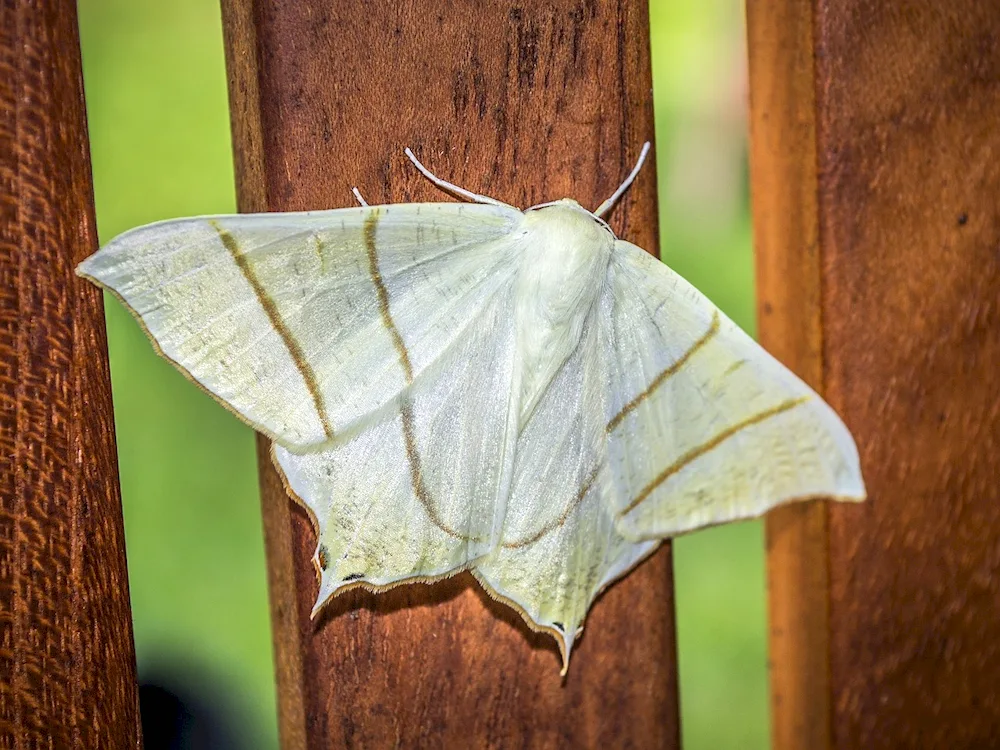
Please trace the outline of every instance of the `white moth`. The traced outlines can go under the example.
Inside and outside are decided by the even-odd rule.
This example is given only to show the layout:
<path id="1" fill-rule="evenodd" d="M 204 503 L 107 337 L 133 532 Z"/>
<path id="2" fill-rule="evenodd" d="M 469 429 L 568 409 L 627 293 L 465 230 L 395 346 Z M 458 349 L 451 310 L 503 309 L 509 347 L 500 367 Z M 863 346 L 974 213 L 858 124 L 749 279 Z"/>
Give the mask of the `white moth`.
<path id="1" fill-rule="evenodd" d="M 654 551 L 662 539 L 700 527 L 760 514 L 780 503 L 816 496 L 859 501 L 865 497 L 855 442 L 834 411 L 683 279 L 638 247 L 617 238 L 602 218 L 635 177 L 649 146 L 621 188 L 593 214 L 567 198 L 523 211 L 437 179 L 406 153 L 434 183 L 475 202 L 367 206 L 334 210 L 193 218 L 157 223 L 124 233 L 79 266 L 78 273 L 111 291 L 136 315 L 163 356 L 273 443 L 272 456 L 290 494 L 307 508 L 317 528 L 318 609 L 333 596 L 355 585 L 380 590 L 405 582 L 434 580 L 468 568 L 490 594 L 512 605 L 532 627 L 555 635 L 566 665 L 590 604 L 600 591 Z"/>

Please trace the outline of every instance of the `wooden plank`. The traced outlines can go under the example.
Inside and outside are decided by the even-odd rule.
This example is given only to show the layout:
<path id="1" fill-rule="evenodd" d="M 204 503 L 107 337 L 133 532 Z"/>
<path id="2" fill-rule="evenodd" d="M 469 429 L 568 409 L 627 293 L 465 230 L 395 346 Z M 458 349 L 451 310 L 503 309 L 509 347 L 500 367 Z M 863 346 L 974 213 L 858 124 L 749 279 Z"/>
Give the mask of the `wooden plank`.
<path id="1" fill-rule="evenodd" d="M 750 152 L 759 339 L 764 346 L 820 393 L 823 389 L 820 246 L 818 237 L 816 138 L 811 4 L 784 0 L 754 0 L 746 5 L 750 83 Z M 823 750 L 829 743 L 828 575 L 827 508 L 823 501 L 784 506 L 768 514 L 765 525 L 767 553 L 772 732 L 772 747 Z"/>
<path id="2" fill-rule="evenodd" d="M 812 131 L 814 145 L 777 155 L 754 143 L 754 189 L 785 192 L 781 199 L 755 194 L 755 222 L 768 221 L 761 208 L 781 204 L 769 220 L 789 224 L 815 213 L 816 229 L 768 243 L 758 227 L 759 268 L 816 266 L 820 280 L 815 286 L 796 275 L 762 274 L 761 297 L 793 300 L 780 313 L 761 315 L 761 333 L 778 342 L 797 321 L 821 321 L 819 357 L 790 345 L 793 360 L 815 378 L 857 436 L 871 500 L 859 507 L 831 506 L 826 521 L 813 514 L 769 518 L 770 536 L 807 540 L 801 553 L 772 543 L 769 560 L 774 611 L 807 611 L 804 630 L 773 632 L 775 747 L 992 747 L 1000 733 L 1000 547 L 1000 492 L 995 459 L 1000 452 L 1000 218 L 1000 133 L 995 126 L 1000 113 L 1000 5 L 970 1 L 908 4 L 815 0 L 805 21 L 802 5 L 784 0 L 757 0 L 748 6 L 755 140 L 776 142 L 777 132 Z M 790 160 L 803 176 L 816 169 L 815 185 L 781 183 L 782 163 Z M 821 722 L 822 742 L 801 727 L 789 708 Z M 812 260 L 801 239 L 815 236 L 819 258 Z M 808 684 L 818 662 L 829 686 Z M 775 79 L 785 88 L 768 106 L 768 91 Z M 801 67 L 789 68 L 789 47 L 797 49 Z M 766 44 L 767 25 L 776 27 L 777 44 Z M 790 696 L 782 690 L 804 685 L 806 694 Z M 813 97 L 812 114 L 795 96 Z"/>
<path id="3" fill-rule="evenodd" d="M 288 210 L 351 205 L 350 186 L 357 185 L 369 202 L 445 200 L 401 155 L 410 145 L 435 172 L 464 186 L 522 207 L 567 195 L 595 207 L 626 175 L 643 141 L 653 136 L 647 10 L 644 1 L 542 4 L 454 2 L 371 5 L 355 0 L 338 3 L 228 0 L 223 3 L 241 210 Z M 261 469 L 279 683 L 280 729 L 284 748 L 343 746 L 528 747 L 587 746 L 677 747 L 678 739 L 673 603 L 669 548 L 662 550 L 595 604 L 566 681 L 560 680 L 557 651 L 550 637 L 532 634 L 513 611 L 488 599 L 467 574 L 430 586 L 406 586 L 378 596 L 358 591 L 342 596 L 316 624 L 308 621 L 317 586 L 310 560 L 316 542 L 305 515 L 283 495 L 262 447 Z M 611 220 L 618 233 L 652 250 L 657 246 L 655 171 L 649 164 Z"/>
<path id="4" fill-rule="evenodd" d="M 74 265 L 97 248 L 75 2 L 66 0 L 47 3 L 7 0 L 0 5 L 0 676 L 0 748 L 81 747 L 134 748 L 141 746 L 133 646 L 103 310 L 100 292 L 73 276 Z"/>

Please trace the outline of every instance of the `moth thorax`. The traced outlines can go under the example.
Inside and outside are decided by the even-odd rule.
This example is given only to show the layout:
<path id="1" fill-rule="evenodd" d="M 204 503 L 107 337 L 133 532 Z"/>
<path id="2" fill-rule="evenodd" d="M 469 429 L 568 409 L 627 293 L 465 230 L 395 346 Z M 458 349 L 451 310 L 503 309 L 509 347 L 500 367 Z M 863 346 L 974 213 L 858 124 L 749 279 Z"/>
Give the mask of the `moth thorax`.
<path id="1" fill-rule="evenodd" d="M 577 346 L 586 321 L 601 290 L 614 241 L 613 235 L 590 214 L 576 204 L 560 203 L 525 213 L 524 258 L 518 284 L 517 313 L 517 362 L 520 385 L 520 426 L 526 423 L 541 395 Z"/>

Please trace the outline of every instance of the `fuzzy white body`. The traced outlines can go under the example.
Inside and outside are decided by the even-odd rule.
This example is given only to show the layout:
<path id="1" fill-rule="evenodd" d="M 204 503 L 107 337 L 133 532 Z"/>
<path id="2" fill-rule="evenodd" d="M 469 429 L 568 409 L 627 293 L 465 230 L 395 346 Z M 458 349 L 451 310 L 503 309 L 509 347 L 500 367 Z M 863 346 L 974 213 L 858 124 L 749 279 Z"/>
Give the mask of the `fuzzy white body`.
<path id="1" fill-rule="evenodd" d="M 515 381 L 520 383 L 520 412 L 519 426 L 523 427 L 554 376 L 577 347 L 587 318 L 600 293 L 615 240 L 614 235 L 590 213 L 573 201 L 565 200 L 525 213 L 523 242 L 528 250 L 517 281 L 516 296 L 517 364 L 521 370 L 515 374 Z"/>

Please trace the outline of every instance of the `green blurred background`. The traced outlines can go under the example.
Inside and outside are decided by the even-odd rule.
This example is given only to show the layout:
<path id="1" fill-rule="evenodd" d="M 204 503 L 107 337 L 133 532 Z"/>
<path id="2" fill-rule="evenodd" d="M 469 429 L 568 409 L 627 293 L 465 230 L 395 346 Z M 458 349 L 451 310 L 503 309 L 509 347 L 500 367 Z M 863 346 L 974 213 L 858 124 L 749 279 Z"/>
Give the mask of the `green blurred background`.
<path id="1" fill-rule="evenodd" d="M 277 748 L 274 686 L 260 515 L 252 433 L 157 357 L 129 315 L 109 299 L 107 310 L 132 604 L 140 676 L 190 684 L 212 696 L 246 747 Z M 79 8 L 99 232 L 102 242 L 133 226 L 175 216 L 235 211 L 219 0 L 80 0 Z M 746 177 L 744 14 L 740 0 L 651 0 L 651 17 L 663 259 L 695 284 L 747 330 L 754 330 L 752 267 Z M 767 748 L 768 732 L 762 528 L 756 521 L 699 532 L 675 541 L 675 561 L 683 739 L 686 748 Z"/>

